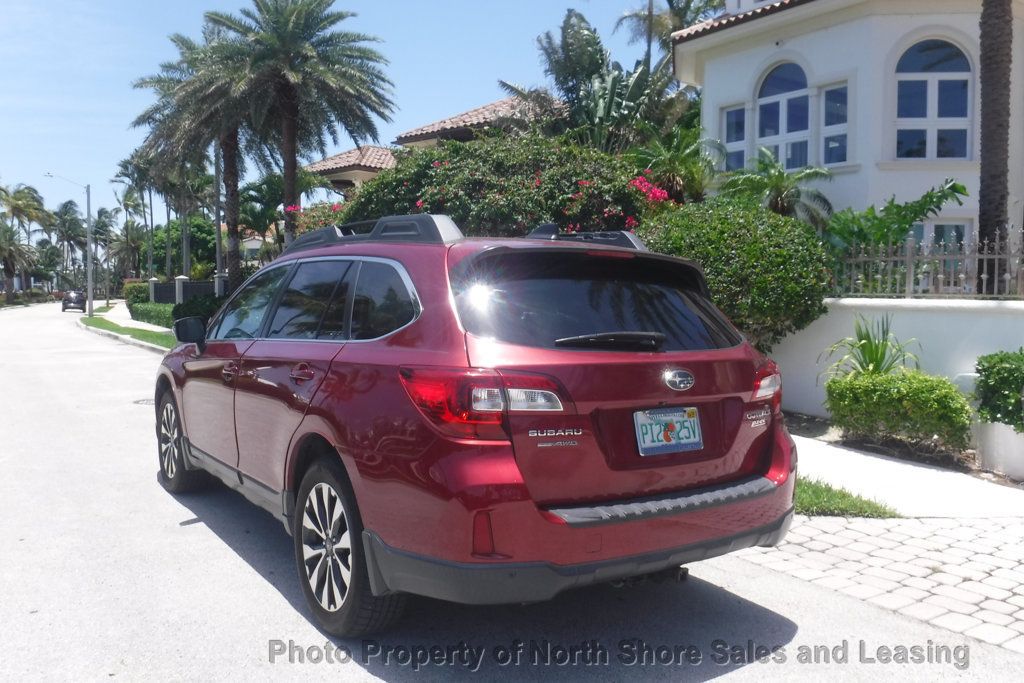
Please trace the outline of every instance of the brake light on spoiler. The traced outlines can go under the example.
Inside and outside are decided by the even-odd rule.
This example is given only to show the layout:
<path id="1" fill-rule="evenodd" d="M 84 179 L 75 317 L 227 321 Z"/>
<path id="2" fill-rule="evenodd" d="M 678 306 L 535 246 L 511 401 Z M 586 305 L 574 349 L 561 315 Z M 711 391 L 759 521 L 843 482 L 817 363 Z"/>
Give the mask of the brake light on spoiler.
<path id="1" fill-rule="evenodd" d="M 401 380 L 410 398 L 424 416 L 442 433 L 451 437 L 478 440 L 509 440 L 510 436 L 505 419 L 509 412 L 564 412 L 569 402 L 563 389 L 553 380 L 543 375 L 470 368 L 435 368 L 401 367 L 400 373 Z"/>

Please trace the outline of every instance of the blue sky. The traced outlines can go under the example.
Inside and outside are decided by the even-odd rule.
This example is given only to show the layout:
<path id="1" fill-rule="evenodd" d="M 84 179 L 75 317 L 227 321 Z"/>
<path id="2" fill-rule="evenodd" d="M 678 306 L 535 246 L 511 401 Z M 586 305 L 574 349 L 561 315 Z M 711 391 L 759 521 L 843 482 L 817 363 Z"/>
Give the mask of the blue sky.
<path id="1" fill-rule="evenodd" d="M 111 179 L 119 161 L 141 142 L 144 132 L 130 127 L 131 120 L 151 102 L 151 94 L 131 88 L 134 79 L 158 71 L 158 65 L 176 54 L 166 37 L 175 32 L 198 37 L 205 10 L 236 11 L 245 5 L 244 0 L 133 0 L 3 0 L 0 20 L 0 185 L 23 183 L 37 186 L 51 209 L 65 199 L 76 199 L 85 210 L 84 192 L 65 181 L 43 177 L 48 171 L 93 187 L 93 208 L 113 205 Z M 641 48 L 627 45 L 625 32 L 611 33 L 617 17 L 640 2 L 627 0 L 513 0 L 509 3 L 478 0 L 339 0 L 336 6 L 359 14 L 345 23 L 348 28 L 381 37 L 380 50 L 389 58 L 397 110 L 391 123 L 381 123 L 381 142 L 390 143 L 398 133 L 503 97 L 496 81 L 500 78 L 525 85 L 541 85 L 544 80 L 535 44 L 536 35 L 559 26 L 568 6 L 582 11 L 598 29 L 615 59 L 628 64 L 640 56 Z M 352 147 L 344 138 L 332 153 Z"/>

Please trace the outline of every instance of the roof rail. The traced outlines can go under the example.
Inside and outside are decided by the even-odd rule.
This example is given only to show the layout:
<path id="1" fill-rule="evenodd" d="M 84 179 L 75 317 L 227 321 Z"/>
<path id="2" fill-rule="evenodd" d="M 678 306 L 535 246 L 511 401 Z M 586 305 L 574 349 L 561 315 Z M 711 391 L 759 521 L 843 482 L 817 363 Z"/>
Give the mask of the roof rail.
<path id="1" fill-rule="evenodd" d="M 644 251 L 648 250 L 642 240 L 633 233 L 628 231 L 607 231 L 560 233 L 557 224 L 547 223 L 539 226 L 524 237 L 528 239 L 544 239 L 551 240 L 584 242 L 607 246 L 613 246 Z"/>
<path id="2" fill-rule="evenodd" d="M 285 255 L 329 245 L 356 242 L 398 242 L 432 244 L 443 244 L 455 241 L 463 238 L 463 234 L 452 220 L 447 215 L 413 214 L 401 216 L 387 216 L 376 220 L 362 221 L 327 227 L 306 233 L 296 238 L 281 255 Z"/>

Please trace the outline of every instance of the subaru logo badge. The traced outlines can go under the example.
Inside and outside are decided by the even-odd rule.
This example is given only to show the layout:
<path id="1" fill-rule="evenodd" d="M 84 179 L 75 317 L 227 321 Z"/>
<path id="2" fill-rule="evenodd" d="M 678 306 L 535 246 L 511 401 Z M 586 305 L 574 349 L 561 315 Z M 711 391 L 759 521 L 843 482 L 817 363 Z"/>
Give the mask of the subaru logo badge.
<path id="1" fill-rule="evenodd" d="M 668 387 L 676 391 L 686 391 L 690 389 L 694 386 L 695 382 L 693 375 L 689 371 L 683 370 L 667 370 L 663 375 L 663 379 Z"/>

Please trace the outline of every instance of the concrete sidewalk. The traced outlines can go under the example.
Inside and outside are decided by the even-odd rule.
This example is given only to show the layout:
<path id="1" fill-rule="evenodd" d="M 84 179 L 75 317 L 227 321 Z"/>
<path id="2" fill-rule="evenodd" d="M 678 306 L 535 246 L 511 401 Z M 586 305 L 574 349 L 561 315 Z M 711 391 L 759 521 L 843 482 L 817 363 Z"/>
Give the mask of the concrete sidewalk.
<path id="1" fill-rule="evenodd" d="M 1024 517 L 1024 489 L 988 482 L 969 475 L 932 466 L 908 462 L 889 457 L 867 453 L 803 437 L 794 436 L 798 450 L 800 476 L 821 481 L 887 505 L 906 517 L 953 518 L 989 518 Z"/>
<path id="2" fill-rule="evenodd" d="M 112 302 L 112 309 L 105 313 L 99 314 L 112 322 L 121 326 L 159 332 L 168 332 L 172 331 L 168 328 L 132 319 L 126 303 L 123 300 Z"/>

